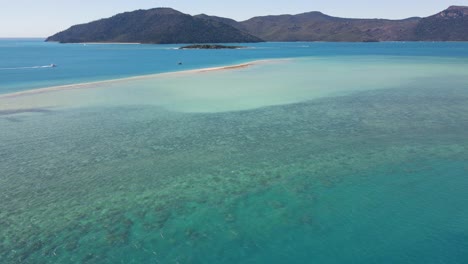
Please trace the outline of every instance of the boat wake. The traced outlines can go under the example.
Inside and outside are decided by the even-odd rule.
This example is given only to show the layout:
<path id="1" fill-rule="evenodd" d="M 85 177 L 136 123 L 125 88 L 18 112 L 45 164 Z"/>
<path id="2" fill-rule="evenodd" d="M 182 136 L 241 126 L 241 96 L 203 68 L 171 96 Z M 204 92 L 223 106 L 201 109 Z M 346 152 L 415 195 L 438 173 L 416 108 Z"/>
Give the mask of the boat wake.
<path id="1" fill-rule="evenodd" d="M 22 67 L 18 67 L 4 68 L 0 68 L 0 70 L 15 70 L 30 69 L 34 69 L 49 68 L 53 68 L 57 66 L 54 64 L 50 64 L 48 65 L 38 66 Z"/>

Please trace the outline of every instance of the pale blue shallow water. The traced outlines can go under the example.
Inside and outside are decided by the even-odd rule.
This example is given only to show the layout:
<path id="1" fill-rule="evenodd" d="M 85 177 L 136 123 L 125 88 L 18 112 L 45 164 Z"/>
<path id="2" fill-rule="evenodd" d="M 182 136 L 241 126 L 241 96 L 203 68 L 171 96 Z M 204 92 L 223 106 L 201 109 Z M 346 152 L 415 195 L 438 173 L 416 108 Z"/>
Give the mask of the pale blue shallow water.
<path id="1" fill-rule="evenodd" d="M 75 89 L 35 93 L 0 98 L 0 263 L 330 263 L 440 263 L 457 264 L 468 263 L 468 51 L 467 43 L 255 43 L 256 49 L 237 51 L 190 51 L 184 60 L 186 69 L 231 64 L 264 58 L 293 58 L 230 71 L 168 75 L 79 86 Z M 173 50 L 151 45 L 96 45 L 87 50 L 88 46 L 64 45 L 26 41 L 19 44 L 22 54 L 0 62 L 4 68 L 57 63 L 57 68 L 1 70 L 4 93 L 31 89 L 36 84 L 61 84 L 179 70 L 173 63 Z M 154 63 L 148 54 L 156 54 L 171 64 Z M 61 62 L 46 60 L 51 54 L 61 54 Z M 96 68 L 85 70 L 84 63 Z"/>

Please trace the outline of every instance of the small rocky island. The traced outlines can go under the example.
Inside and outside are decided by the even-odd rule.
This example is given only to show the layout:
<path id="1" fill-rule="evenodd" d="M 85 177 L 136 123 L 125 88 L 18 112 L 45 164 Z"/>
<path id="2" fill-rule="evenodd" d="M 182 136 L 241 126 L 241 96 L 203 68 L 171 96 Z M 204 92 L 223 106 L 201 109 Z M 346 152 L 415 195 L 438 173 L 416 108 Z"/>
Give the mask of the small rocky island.
<path id="1" fill-rule="evenodd" d="M 213 44 L 200 44 L 196 45 L 193 45 L 183 46 L 178 49 L 240 49 L 245 48 L 247 47 L 241 46 L 232 46 Z"/>

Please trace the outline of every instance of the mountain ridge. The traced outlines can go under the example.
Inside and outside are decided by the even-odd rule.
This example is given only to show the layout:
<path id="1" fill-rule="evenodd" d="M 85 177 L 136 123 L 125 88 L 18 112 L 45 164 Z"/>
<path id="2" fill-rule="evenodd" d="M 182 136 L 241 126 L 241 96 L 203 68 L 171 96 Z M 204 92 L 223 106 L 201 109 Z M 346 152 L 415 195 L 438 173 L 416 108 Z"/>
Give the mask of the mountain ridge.
<path id="1" fill-rule="evenodd" d="M 137 10 L 118 14 L 111 17 L 98 20 L 83 24 L 75 25 L 66 30 L 62 31 L 47 38 L 46 41 L 55 41 L 65 43 L 104 42 L 126 42 L 143 43 L 166 44 L 174 43 L 225 42 L 261 42 L 262 40 L 247 33 L 226 24 L 212 20 L 193 17 L 171 8 L 155 8 L 147 10 Z"/>
<path id="2" fill-rule="evenodd" d="M 233 19 L 203 14 L 192 16 L 170 8 L 158 8 L 121 13 L 111 17 L 73 26 L 46 39 L 46 41 L 73 42 L 128 42 L 151 43 L 213 43 L 279 41 L 314 41 L 347 42 L 402 41 L 468 41 L 468 6 L 451 6 L 436 14 L 426 17 L 412 17 L 400 20 L 372 18 L 348 18 L 334 17 L 318 11 L 306 12 L 294 15 L 287 14 L 277 15 L 258 16 L 239 22 Z"/>

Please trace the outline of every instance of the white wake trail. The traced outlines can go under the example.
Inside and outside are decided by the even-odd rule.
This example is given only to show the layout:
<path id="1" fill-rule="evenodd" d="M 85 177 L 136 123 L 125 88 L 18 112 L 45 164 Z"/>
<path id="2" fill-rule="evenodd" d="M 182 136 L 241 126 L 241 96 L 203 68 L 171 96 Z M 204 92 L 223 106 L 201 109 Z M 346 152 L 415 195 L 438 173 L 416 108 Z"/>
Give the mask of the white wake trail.
<path id="1" fill-rule="evenodd" d="M 33 69 L 48 68 L 52 68 L 55 66 L 52 64 L 50 65 L 36 66 L 24 67 L 20 67 L 4 68 L 0 68 L 0 70 L 14 70 L 29 69 Z"/>

